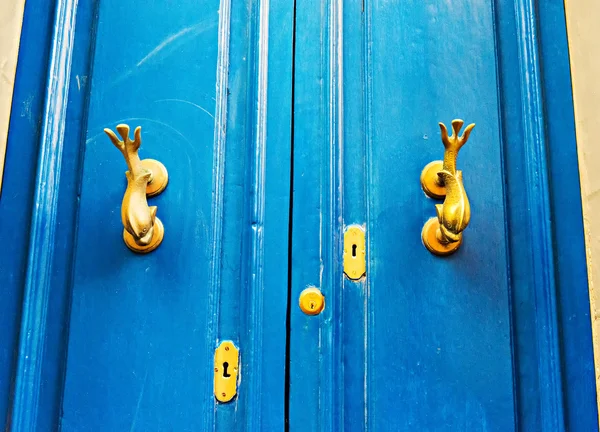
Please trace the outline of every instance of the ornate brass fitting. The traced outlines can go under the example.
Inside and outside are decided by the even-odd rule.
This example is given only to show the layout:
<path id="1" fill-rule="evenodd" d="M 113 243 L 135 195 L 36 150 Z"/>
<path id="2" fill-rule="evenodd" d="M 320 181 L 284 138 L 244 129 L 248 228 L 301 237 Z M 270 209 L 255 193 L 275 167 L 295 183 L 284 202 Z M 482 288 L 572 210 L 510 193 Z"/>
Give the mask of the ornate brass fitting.
<path id="1" fill-rule="evenodd" d="M 452 121 L 453 134 L 449 138 L 446 126 L 440 122 L 441 136 L 445 149 L 443 161 L 433 161 L 424 168 L 421 175 L 421 184 L 426 194 L 432 198 L 439 199 L 445 198 L 443 204 L 436 204 L 437 218 L 431 218 L 425 224 L 422 231 L 422 240 L 427 249 L 435 255 L 444 256 L 454 253 L 459 247 L 462 242 L 462 233 L 470 221 L 470 206 L 466 192 L 464 188 L 461 171 L 456 169 L 456 160 L 460 149 L 466 143 L 475 124 L 467 126 L 462 136 L 458 135 L 465 121 L 456 119 Z"/>
<path id="2" fill-rule="evenodd" d="M 121 216 L 124 227 L 123 238 L 128 248 L 137 253 L 147 253 L 156 249 L 160 244 L 164 236 L 164 228 L 162 222 L 156 216 L 157 206 L 148 207 L 147 196 L 154 196 L 159 194 L 166 188 L 168 181 L 168 173 L 163 164 L 158 161 L 151 159 L 140 160 L 138 153 L 141 143 L 141 126 L 135 129 L 133 142 L 129 137 L 130 126 L 121 123 L 115 128 L 123 140 L 119 140 L 114 132 L 108 128 L 104 129 L 111 141 L 123 155 L 129 170 L 125 173 L 127 180 L 127 186 L 121 208 Z"/>

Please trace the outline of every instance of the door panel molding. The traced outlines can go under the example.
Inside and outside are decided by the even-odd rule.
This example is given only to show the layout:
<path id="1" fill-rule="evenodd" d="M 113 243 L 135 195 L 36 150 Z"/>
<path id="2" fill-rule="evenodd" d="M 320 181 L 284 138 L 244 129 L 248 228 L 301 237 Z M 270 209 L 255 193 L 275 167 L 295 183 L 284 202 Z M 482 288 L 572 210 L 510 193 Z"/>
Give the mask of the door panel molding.
<path id="1" fill-rule="evenodd" d="M 516 371 L 517 407 L 520 412 L 519 427 L 529 429 L 541 424 L 550 429 L 565 430 L 597 430 L 595 391 L 587 283 L 571 87 L 563 1 L 544 2 L 525 0 L 515 0 L 514 6 L 497 3 L 496 8 L 499 53 L 498 66 L 501 72 L 504 154 L 508 219 L 512 289 L 513 353 Z M 536 34 L 520 34 L 515 28 Z"/>
<path id="2" fill-rule="evenodd" d="M 74 41 L 77 6 L 77 0 L 57 0 L 50 58 L 46 88 L 46 99 L 43 117 L 34 203 L 31 221 L 28 262 L 21 321 L 18 353 L 10 429 L 15 431 L 36 430 L 42 381 L 43 355 L 48 325 L 47 321 L 54 253 L 63 148 Z"/>
<path id="3" fill-rule="evenodd" d="M 211 215 L 212 232 L 210 273 L 209 278 L 210 283 L 209 288 L 207 311 L 209 317 L 207 329 L 210 336 L 206 338 L 206 351 L 205 361 L 209 362 L 212 348 L 218 344 L 213 336 L 219 335 L 220 319 L 221 282 L 222 274 L 224 201 L 226 144 L 227 140 L 227 112 L 228 100 L 227 96 L 228 88 L 231 38 L 231 0 L 221 0 L 219 8 L 218 39 L 218 49 L 217 53 L 214 128 L 214 145 L 212 167 L 213 171 L 212 192 L 213 197 Z M 209 427 L 217 421 L 218 411 L 203 410 L 203 427 Z M 211 380 L 212 371 L 206 369 L 205 372 L 203 393 L 207 394 L 212 391 L 213 386 Z M 223 340 L 234 339 L 234 335 L 221 336 Z"/>
<path id="4" fill-rule="evenodd" d="M 3 189 L 3 197 L 0 201 L 0 237 L 2 244 L 10 245 L 10 251 L 4 254 L 0 267 L 0 285 L 3 291 L 3 300 L 0 307 L 0 339 L 4 350 L 0 350 L 0 422 L 5 428 L 10 417 L 10 395 L 14 388 L 14 372 L 21 314 L 23 291 L 26 278 L 26 266 L 28 258 L 29 224 L 33 200 L 33 192 L 36 173 L 37 151 L 41 132 L 38 128 L 44 109 L 47 67 L 50 47 L 47 43 L 52 35 L 53 19 L 53 5 L 45 1 L 23 20 L 19 55 L 13 96 L 14 100 L 10 122 Z M 40 44 L 42 48 L 35 53 L 24 50 L 23 46 Z M 28 25 L 33 21 L 36 25 Z"/>
<path id="5" fill-rule="evenodd" d="M 535 319 L 537 330 L 539 385 L 543 389 L 540 393 L 541 424 L 543 430 L 560 430 L 565 426 L 564 417 L 559 339 L 559 330 L 554 261 L 554 245 L 551 225 L 550 190 L 548 184 L 547 146 L 545 132 L 546 121 L 543 107 L 539 41 L 535 0 L 517 0 L 515 4 L 517 31 L 522 114 L 523 144 L 525 157 L 526 179 L 524 186 L 527 197 L 530 235 L 532 250 L 532 281 L 535 288 Z M 509 128 L 504 133 L 512 133 Z"/>
<path id="6" fill-rule="evenodd" d="M 541 70 L 546 120 L 546 129 L 550 204 L 553 217 L 552 230 L 553 237 L 556 291 L 558 309 L 560 358 L 562 366 L 563 399 L 566 430 L 596 430 L 598 426 L 597 418 L 596 387 L 594 376 L 589 293 L 587 279 L 581 193 L 579 178 L 571 77 L 564 2 L 556 0 L 548 2 L 538 1 L 538 30 Z"/>

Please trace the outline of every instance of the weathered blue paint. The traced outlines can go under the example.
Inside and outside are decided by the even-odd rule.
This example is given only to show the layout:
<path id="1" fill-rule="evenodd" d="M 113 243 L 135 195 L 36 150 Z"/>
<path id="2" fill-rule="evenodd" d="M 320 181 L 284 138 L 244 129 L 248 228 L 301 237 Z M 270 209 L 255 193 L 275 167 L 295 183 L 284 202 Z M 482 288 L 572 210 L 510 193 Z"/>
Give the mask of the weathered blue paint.
<path id="1" fill-rule="evenodd" d="M 290 430 L 598 430 L 581 215 L 563 7 L 561 3 L 518 0 L 511 2 L 355 2 L 299 0 L 297 5 L 293 238 L 291 299 L 310 283 L 322 288 L 328 306 L 320 317 L 308 317 L 292 306 L 290 341 Z M 448 259 L 432 258 L 419 241 L 422 223 L 434 214 L 433 201 L 424 197 L 418 181 L 422 166 L 443 154 L 436 123 L 460 117 L 478 124 L 459 159 L 474 213 L 461 250 Z M 340 240 L 344 226 L 357 223 L 367 226 L 367 279 L 356 284 L 342 278 Z M 561 182 L 553 181 L 560 170 Z"/>

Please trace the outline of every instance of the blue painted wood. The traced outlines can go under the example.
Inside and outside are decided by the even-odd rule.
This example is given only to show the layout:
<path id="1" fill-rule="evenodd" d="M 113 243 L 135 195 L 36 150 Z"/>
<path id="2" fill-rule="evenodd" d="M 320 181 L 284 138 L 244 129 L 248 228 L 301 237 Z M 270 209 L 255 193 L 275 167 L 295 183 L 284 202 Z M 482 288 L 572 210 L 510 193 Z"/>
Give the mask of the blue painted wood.
<path id="1" fill-rule="evenodd" d="M 55 242 L 55 251 L 52 268 L 51 293 L 46 320 L 46 331 L 39 403 L 40 409 L 37 416 L 37 430 L 57 430 L 60 421 L 62 401 L 59 396 L 64 382 L 64 368 L 69 322 L 71 283 L 73 268 L 72 258 L 75 245 L 73 241 L 76 233 L 81 174 L 81 165 L 84 154 L 81 150 L 81 144 L 85 138 L 87 111 L 89 99 L 88 85 L 91 74 L 91 58 L 95 40 L 95 33 L 97 2 L 85 2 L 78 5 L 75 38 L 81 46 L 91 47 L 88 49 L 74 50 L 72 58 L 69 99 L 67 106 L 60 185 L 57 208 L 57 219 L 61 222 L 56 225 Z"/>
<path id="2" fill-rule="evenodd" d="M 540 51 L 542 59 L 555 58 L 552 62 L 543 61 L 543 93 L 546 97 L 545 104 L 549 167 L 550 202 L 553 221 L 554 259 L 556 272 L 558 313 L 563 382 L 563 395 L 565 407 L 565 430 L 594 430 L 598 428 L 595 378 L 589 304 L 589 297 L 581 205 L 579 189 L 579 176 L 575 130 L 564 6 L 563 2 L 554 0 L 546 2 L 538 2 Z"/>
<path id="3" fill-rule="evenodd" d="M 561 372 L 558 332 L 557 301 L 555 278 L 554 257 L 551 224 L 551 215 L 549 199 L 548 170 L 546 152 L 545 121 L 542 102 L 542 90 L 537 23 L 535 12 L 535 2 L 531 0 L 521 0 L 515 2 L 518 42 L 519 71 L 522 107 L 522 118 L 526 175 L 526 187 L 530 229 L 532 237 L 532 280 L 535 287 L 535 301 L 538 353 L 538 369 L 540 390 L 541 429 L 546 430 L 562 430 L 565 426 L 564 419 Z"/>
<path id="4" fill-rule="evenodd" d="M 291 284 L 289 408 L 289 430 L 339 430 L 343 419 L 340 388 L 343 370 L 340 364 L 341 324 L 339 317 L 342 299 L 338 289 L 342 274 L 341 264 L 342 230 L 340 223 L 342 212 L 342 147 L 340 143 L 343 123 L 340 115 L 343 106 L 341 72 L 336 54 L 342 49 L 336 36 L 341 29 L 340 2 L 321 5 L 318 1 L 296 2 L 296 22 L 294 108 L 294 144 L 293 215 L 291 261 L 292 276 Z M 326 299 L 326 308 L 319 316 L 307 317 L 297 308 L 297 299 L 302 290 L 311 285 L 320 288 Z"/>
<path id="5" fill-rule="evenodd" d="M 252 47 L 253 77 L 250 81 L 248 99 L 252 101 L 251 134 L 248 160 L 252 161 L 247 172 L 245 229 L 250 230 L 245 237 L 247 241 L 242 267 L 247 285 L 241 296 L 242 329 L 241 344 L 246 347 L 246 356 L 242 358 L 242 382 L 239 393 L 246 395 L 240 410 L 245 423 L 241 429 L 248 431 L 267 430 L 280 430 L 284 429 L 285 381 L 286 361 L 285 354 L 288 271 L 288 236 L 290 188 L 291 104 L 293 8 L 292 2 L 273 2 L 262 0 L 253 3 L 253 20 L 250 41 Z M 240 245 L 234 240 L 236 248 Z"/>
<path id="6" fill-rule="evenodd" d="M 82 4 L 77 8 L 77 26 L 58 26 L 68 17 L 74 22 L 76 3 L 58 2 L 55 28 L 70 37 L 53 37 L 53 56 L 65 62 L 65 53 L 72 53 L 72 69 L 50 70 L 50 83 L 63 90 L 58 99 L 50 86 L 45 113 L 48 124 L 60 127 L 42 145 L 60 145 L 65 152 L 41 153 L 39 179 L 47 178 L 54 187 L 47 190 L 38 186 L 37 201 L 46 205 L 33 211 L 45 229 L 44 217 L 54 216 L 42 238 L 54 235 L 52 257 L 32 229 L 32 256 L 43 255 L 29 267 L 47 278 L 31 277 L 25 294 L 35 299 L 24 304 L 23 328 L 30 328 L 30 314 L 36 317 L 37 344 L 32 346 L 25 335 L 20 343 L 21 360 L 18 366 L 11 430 L 120 430 L 126 428 L 145 430 L 186 430 L 277 429 L 283 426 L 287 284 L 287 230 L 288 222 L 291 92 L 292 5 L 271 5 L 265 0 L 234 5 L 225 0 L 199 10 L 195 2 L 181 2 L 178 8 L 166 8 L 163 2 L 148 3 L 140 10 L 135 2 Z M 170 186 L 155 200 L 167 231 L 164 244 L 153 255 L 135 256 L 122 244 L 119 208 L 124 188 L 122 158 L 102 135 L 102 128 L 122 122 L 143 125 L 142 157 L 153 156 L 165 162 L 170 172 Z M 214 348 L 221 339 L 232 339 L 240 346 L 243 376 L 239 397 L 232 404 L 215 404 L 212 394 Z M 61 106 L 61 122 L 53 124 L 54 106 Z M 35 4 L 28 2 L 27 18 Z M 269 75 L 282 77 L 276 81 L 267 79 Z M 28 366 L 34 354 L 35 368 Z M 115 28 L 133 30 L 114 33 Z"/>
<path id="7" fill-rule="evenodd" d="M 364 154 L 343 166 L 343 180 L 359 177 L 364 192 L 343 187 L 344 203 L 351 202 L 363 192 L 367 198 L 361 214 L 343 212 L 343 221 L 334 218 L 335 229 L 340 230 L 344 224 L 365 223 L 369 238 L 367 319 L 355 307 L 332 312 L 332 323 L 342 322 L 345 339 L 331 361 L 344 377 L 332 385 L 335 396 L 327 393 L 328 383 L 322 391 L 322 397 L 313 404 L 291 404 L 290 421 L 297 426 L 317 415 L 319 406 L 331 403 L 336 405 L 329 420 L 339 429 L 348 412 L 356 418 L 343 424 L 349 429 L 360 428 L 366 421 L 373 430 L 428 430 L 441 422 L 449 428 L 471 428 L 476 420 L 475 414 L 452 419 L 455 404 L 463 404 L 464 392 L 472 391 L 474 400 L 485 391 L 484 383 L 471 387 L 484 376 L 497 397 L 483 408 L 500 426 L 512 423 L 512 403 L 511 364 L 508 321 L 506 265 L 502 248 L 488 258 L 488 270 L 497 273 L 496 281 L 483 271 L 472 273 L 469 284 L 478 285 L 477 280 L 490 282 L 485 296 L 471 298 L 466 287 L 456 294 L 458 287 L 466 285 L 454 258 L 444 261 L 432 258 L 420 243 L 420 229 L 424 221 L 433 215 L 433 203 L 423 198 L 418 181 L 420 171 L 427 162 L 441 155 L 439 142 L 434 141 L 436 124 L 440 117 L 452 118 L 458 109 L 482 126 L 480 142 L 488 143 L 489 157 L 499 163 L 499 147 L 494 145 L 494 112 L 497 108 L 493 98 L 484 105 L 471 103 L 477 94 L 464 86 L 453 91 L 461 95 L 460 101 L 442 91 L 448 81 L 454 82 L 459 71 L 449 68 L 432 70 L 433 77 L 421 77 L 431 59 L 421 53 L 433 50 L 444 65 L 456 56 L 464 58 L 459 52 L 443 55 L 441 42 L 450 37 L 436 26 L 431 9 L 406 4 L 364 5 L 370 18 L 363 18 L 363 27 L 350 25 L 364 41 L 347 42 L 324 13 L 324 23 L 305 22 L 298 16 L 297 48 L 320 27 L 326 27 L 340 45 L 367 48 L 351 57 L 352 52 L 328 50 L 329 60 L 319 61 L 296 57 L 297 96 L 299 82 L 316 83 L 320 65 L 333 65 L 341 70 L 358 69 L 359 79 L 343 81 L 344 108 L 359 105 L 364 114 L 355 121 L 337 120 L 328 101 L 315 85 L 305 93 L 311 96 L 296 102 L 296 140 L 314 144 L 315 150 L 328 145 L 318 139 L 315 131 L 309 139 L 301 124 L 314 124 L 316 119 L 298 118 L 298 112 L 305 113 L 306 106 L 317 106 L 332 123 L 345 125 L 343 131 L 359 139 L 336 138 L 328 127 L 323 131 L 347 152 Z M 301 351 L 313 335 L 308 332 L 296 336 L 292 320 L 292 369 L 297 357 L 318 364 L 327 351 L 309 357 Z M 327 286 L 327 292 L 346 298 L 364 293 L 365 285 L 346 283 L 339 277 Z M 303 387 L 312 369 L 301 362 L 291 380 L 291 399 L 312 391 Z M 368 359 L 362 378 L 352 375 L 358 361 L 349 354 L 346 341 L 358 337 L 363 346 L 358 359 Z M 476 27 L 465 37 L 482 45 L 474 50 L 485 51 L 486 45 L 493 61 L 493 32 L 484 33 Z M 301 170 L 296 176 L 296 188 L 318 196 L 320 188 L 332 190 L 338 196 L 343 194 L 327 177 L 319 179 L 323 185 L 298 185 Z M 294 226 L 304 227 L 305 214 L 316 207 L 303 196 L 293 201 L 308 205 L 294 208 L 295 215 L 303 215 L 303 221 L 294 220 Z M 476 81 L 479 92 L 485 86 L 494 96 L 496 84 L 472 73 L 464 82 Z M 477 316 L 490 327 L 488 334 L 478 329 L 483 323 L 465 319 L 474 311 L 490 310 L 490 317 Z M 491 29 L 491 8 L 475 11 L 482 29 Z M 446 384 L 440 378 L 464 362 L 469 362 L 469 368 Z M 503 197 L 485 197 L 480 183 L 480 203 L 473 203 L 474 207 L 493 207 Z M 487 365 L 473 363 L 474 352 L 495 366 L 496 375 L 486 376 Z M 462 19 L 443 10 L 438 15 L 457 21 L 447 24 L 447 28 L 463 27 Z M 504 229 L 501 225 L 487 234 L 494 244 L 501 243 Z M 337 2 L 331 8 L 345 18 L 357 13 Z M 365 382 L 362 392 L 343 391 L 356 380 Z M 306 328 L 310 319 L 295 309 L 299 328 Z M 465 347 L 457 335 L 474 331 L 476 335 Z M 324 339 L 340 340 L 333 329 L 323 326 Z M 407 408 L 404 416 L 398 414 L 397 406 L 419 405 L 419 410 Z M 485 226 L 472 223 L 470 236 L 476 236 Z M 495 172 L 489 182 L 501 187 L 500 171 Z M 497 206 L 488 216 L 502 220 L 502 209 Z M 293 285 L 292 297 L 297 296 L 306 280 Z M 399 61 L 394 46 L 405 47 L 399 53 L 411 61 Z M 494 77 L 493 62 L 481 75 Z M 435 410 L 443 394 L 448 408 Z M 333 165 L 332 158 L 318 161 L 326 169 Z M 323 260 L 324 269 L 336 267 L 336 261 Z M 306 227 L 300 245 L 306 257 Z M 408 24 L 419 23 L 424 38 Z M 330 425 L 323 421 L 318 430 L 331 430 Z M 304 5 L 298 9 L 315 11 L 314 5 Z M 445 317 L 442 329 L 435 317 Z M 309 68 L 313 75 L 299 75 Z M 428 110 L 417 110 L 414 106 L 427 106 Z M 475 248 L 467 256 L 481 254 Z M 472 65 L 480 68 L 490 60 Z M 360 72 L 363 61 L 370 65 Z M 463 164 L 467 165 L 470 158 L 463 156 Z M 303 62 L 316 65 L 302 68 Z M 469 253 L 466 243 L 462 255 Z M 349 362 L 354 367 L 345 373 Z M 323 73 L 334 75 L 330 68 Z M 493 118 L 486 123 L 486 114 Z"/>
<path id="8" fill-rule="evenodd" d="M 0 244 L 10 245 L 10 249 L 0 253 L 0 289 L 2 297 L 0 304 L 0 424 L 6 429 L 9 416 L 10 395 L 14 382 L 12 376 L 16 359 L 16 353 L 23 289 L 25 281 L 30 221 L 34 190 L 37 150 L 40 139 L 40 127 L 44 105 L 45 83 L 41 77 L 46 77 L 49 47 L 46 43 L 52 34 L 53 10 L 51 3 L 44 3 L 28 11 L 24 18 L 21 37 L 21 46 L 38 46 L 36 52 L 21 49 L 14 89 L 11 119 L 2 195 L 0 199 Z"/>
<path id="9" fill-rule="evenodd" d="M 598 430 L 595 385 L 584 247 L 569 69 L 563 3 L 553 1 L 536 3 L 540 36 L 537 48 L 542 58 L 540 66 L 542 80 L 546 135 L 545 150 L 548 154 L 549 184 L 549 198 L 554 221 L 552 225 L 556 294 L 558 298 L 558 324 L 560 331 L 560 353 L 564 409 L 563 413 L 565 430 Z M 518 50 L 517 36 L 515 32 L 515 5 L 499 3 L 497 9 L 499 65 L 502 91 L 504 152 L 507 184 L 506 195 L 509 203 L 507 216 L 510 235 L 512 296 L 513 331 L 517 397 L 520 430 L 537 430 L 540 424 L 555 421 L 557 414 L 542 410 L 540 394 L 546 391 L 543 382 L 549 378 L 538 374 L 538 359 L 545 361 L 544 352 L 538 353 L 538 346 L 530 342 L 548 330 L 537 324 L 538 314 L 531 306 L 535 304 L 536 292 L 547 288 L 534 284 L 532 271 L 533 263 L 532 245 L 540 241 L 531 230 L 529 206 L 527 199 L 526 161 L 529 157 L 525 152 L 522 101 L 519 72 L 515 66 Z M 550 57 L 553 61 L 542 61 Z"/>
<path id="10" fill-rule="evenodd" d="M 290 430 L 597 430 L 597 426 L 586 279 L 563 11 L 561 2 L 454 2 L 451 6 L 434 2 L 364 2 L 361 6 L 335 0 L 324 5 L 310 0 L 298 0 L 295 67 L 294 176 L 290 354 Z M 462 117 L 478 125 L 459 159 L 474 214 L 460 252 L 444 260 L 430 256 L 419 242 L 422 223 L 433 214 L 433 201 L 424 197 L 418 182 L 421 167 L 442 155 L 436 123 Z M 339 244 L 342 227 L 355 223 L 367 225 L 367 279 L 357 284 L 341 278 Z M 304 316 L 293 301 L 307 284 L 319 285 L 326 296 L 326 310 L 318 317 Z M 561 231 L 568 204 L 572 210 L 568 233 Z M 561 182 L 547 181 L 569 161 L 569 171 L 561 171 Z M 551 123 L 549 113 L 565 119 L 568 126 Z M 546 33 L 547 45 L 540 44 L 539 33 Z M 553 223 L 560 208 L 562 225 Z M 576 393 L 585 409 L 575 407 Z M 575 299 L 565 299 L 574 289 Z"/>
<path id="11" fill-rule="evenodd" d="M 69 88 L 69 84 L 77 1 L 68 0 L 56 2 L 55 18 L 49 64 L 45 105 L 41 128 L 40 147 L 33 210 L 31 221 L 27 274 L 25 282 L 13 403 L 9 427 L 15 431 L 36 429 L 40 394 L 44 346 L 47 333 L 47 317 L 51 283 L 52 262 L 54 254 L 57 208 L 59 190 L 66 111 Z"/>

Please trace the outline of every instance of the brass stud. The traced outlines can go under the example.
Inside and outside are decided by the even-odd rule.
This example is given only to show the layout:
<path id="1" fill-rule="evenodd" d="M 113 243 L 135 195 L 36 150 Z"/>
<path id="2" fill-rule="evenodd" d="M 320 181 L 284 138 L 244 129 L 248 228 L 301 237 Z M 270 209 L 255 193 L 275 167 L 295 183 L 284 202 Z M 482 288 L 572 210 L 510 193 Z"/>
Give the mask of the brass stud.
<path id="1" fill-rule="evenodd" d="M 309 287 L 302 291 L 299 297 L 299 304 L 300 308 L 305 314 L 310 315 L 317 315 L 322 312 L 325 306 L 325 299 L 323 295 L 319 289 L 315 287 Z"/>

